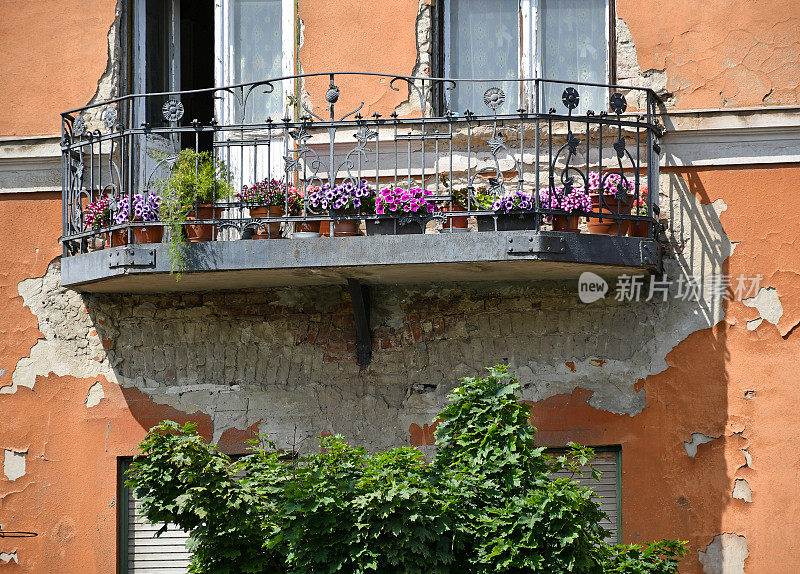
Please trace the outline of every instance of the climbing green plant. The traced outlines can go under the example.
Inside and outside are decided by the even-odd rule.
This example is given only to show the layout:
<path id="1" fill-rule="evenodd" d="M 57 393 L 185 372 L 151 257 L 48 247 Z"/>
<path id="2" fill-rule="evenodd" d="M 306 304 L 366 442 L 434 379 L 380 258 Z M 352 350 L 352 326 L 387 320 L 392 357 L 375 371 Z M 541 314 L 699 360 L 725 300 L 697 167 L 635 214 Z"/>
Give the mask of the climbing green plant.
<path id="1" fill-rule="evenodd" d="M 340 436 L 321 439 L 321 452 L 303 457 L 284 454 L 262 440 L 251 445 L 254 453 L 234 461 L 201 439 L 194 426 L 165 422 L 149 431 L 130 470 L 128 483 L 142 502 L 144 515 L 152 521 L 170 522 L 191 531 L 192 572 L 199 573 L 424 573 L 558 573 L 673 574 L 684 551 L 684 542 L 663 541 L 648 545 L 608 545 L 603 539 L 608 533 L 598 524 L 604 516 L 590 490 L 567 478 L 552 478 L 553 473 L 587 464 L 594 454 L 589 448 L 572 445 L 566 453 L 553 457 L 534 444 L 535 430 L 529 423 L 527 407 L 518 402 L 519 384 L 503 365 L 491 368 L 487 377 L 467 378 L 450 395 L 451 402 L 440 414 L 436 436 L 438 451 L 432 463 L 426 464 L 418 450 L 405 447 L 374 454 L 346 444 Z"/>
<path id="2" fill-rule="evenodd" d="M 179 153 L 169 178 L 160 182 L 162 219 L 170 231 L 168 254 L 171 272 L 179 279 L 186 266 L 187 245 L 184 233 L 184 225 L 190 212 L 196 204 L 207 204 L 226 199 L 232 195 L 233 190 L 229 182 L 230 175 L 224 161 L 215 161 L 210 152 L 197 152 L 191 149 L 184 149 Z"/>

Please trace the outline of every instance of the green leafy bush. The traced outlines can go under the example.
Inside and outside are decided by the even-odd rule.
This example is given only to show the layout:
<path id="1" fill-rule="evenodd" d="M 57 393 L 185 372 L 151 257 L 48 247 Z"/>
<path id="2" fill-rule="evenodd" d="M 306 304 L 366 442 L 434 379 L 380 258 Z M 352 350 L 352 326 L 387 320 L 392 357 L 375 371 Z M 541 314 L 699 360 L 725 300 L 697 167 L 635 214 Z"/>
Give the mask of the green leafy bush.
<path id="1" fill-rule="evenodd" d="M 225 163 L 221 161 L 214 161 L 210 152 L 197 152 L 191 149 L 182 149 L 174 165 L 170 178 L 162 182 L 160 186 L 163 198 L 161 208 L 163 221 L 170 231 L 170 240 L 168 254 L 172 274 L 177 274 L 178 279 L 185 268 L 186 260 L 186 244 L 183 227 L 189 213 L 196 205 L 212 203 L 216 200 L 229 199 L 234 191 L 229 183 L 229 174 Z"/>
<path id="2" fill-rule="evenodd" d="M 128 483 L 143 503 L 143 511 L 150 520 L 174 523 L 192 532 L 192 572 L 215 573 L 461 573 L 675 573 L 685 543 L 664 541 L 647 546 L 609 545 L 602 540 L 607 533 L 598 524 L 603 515 L 590 490 L 567 478 L 551 479 L 552 473 L 586 464 L 592 457 L 591 449 L 574 445 L 564 454 L 554 458 L 534 444 L 535 429 L 529 424 L 527 408 L 516 400 L 520 385 L 506 367 L 497 366 L 484 378 L 467 378 L 451 395 L 452 403 L 442 411 L 436 435 L 438 451 L 433 464 L 426 464 L 418 450 L 406 447 L 375 454 L 347 445 L 340 436 L 321 439 L 321 453 L 301 458 L 286 457 L 267 444 L 235 462 L 201 439 L 193 426 L 166 422 L 149 431 L 131 468 Z"/>

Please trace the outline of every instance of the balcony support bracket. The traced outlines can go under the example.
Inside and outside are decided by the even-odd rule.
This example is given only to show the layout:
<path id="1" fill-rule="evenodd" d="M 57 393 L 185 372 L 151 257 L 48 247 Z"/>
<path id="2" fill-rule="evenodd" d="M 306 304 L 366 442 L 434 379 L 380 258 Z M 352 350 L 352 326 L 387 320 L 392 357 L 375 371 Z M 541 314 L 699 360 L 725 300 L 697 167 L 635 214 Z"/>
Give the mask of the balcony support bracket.
<path id="1" fill-rule="evenodd" d="M 369 292 L 367 287 L 361 284 L 359 280 L 351 278 L 347 279 L 350 291 L 355 322 L 357 339 L 356 344 L 356 353 L 358 363 L 363 366 L 370 364 L 371 360 L 372 346 L 372 338 L 369 325 Z"/>
<path id="2" fill-rule="evenodd" d="M 537 234 L 522 234 L 507 238 L 507 254 L 540 254 L 544 253 L 561 254 L 565 252 L 565 242 L 562 237 L 548 236 Z"/>
<path id="3" fill-rule="evenodd" d="M 659 255 L 659 245 L 653 241 L 643 241 L 640 245 L 641 265 L 655 265 L 660 264 Z"/>
<path id="4" fill-rule="evenodd" d="M 155 254 L 156 250 L 153 248 L 140 248 L 129 246 L 122 248 L 110 250 L 108 254 L 109 258 L 109 269 L 134 267 L 147 268 L 156 267 Z"/>

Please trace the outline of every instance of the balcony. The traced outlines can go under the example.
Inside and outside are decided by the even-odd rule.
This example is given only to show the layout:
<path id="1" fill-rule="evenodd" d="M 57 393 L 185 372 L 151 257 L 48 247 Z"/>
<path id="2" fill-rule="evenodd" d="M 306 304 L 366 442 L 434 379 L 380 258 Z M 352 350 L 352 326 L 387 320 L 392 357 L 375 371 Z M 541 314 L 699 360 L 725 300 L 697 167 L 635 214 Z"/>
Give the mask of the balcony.
<path id="1" fill-rule="evenodd" d="M 62 114 L 63 188 L 62 285 L 93 292 L 149 292 L 247 288 L 306 284 L 569 279 L 588 269 L 602 275 L 657 272 L 661 265 L 658 198 L 658 140 L 662 131 L 655 118 L 655 95 L 647 89 L 547 80 L 461 80 L 369 74 L 340 73 L 300 75 L 248 84 L 188 92 L 132 95 Z M 363 104 L 387 88 L 409 94 L 401 112 Z M 481 109 L 452 111 L 447 105 L 453 90 L 473 90 Z M 214 104 L 215 120 L 203 122 L 186 114 L 203 97 Z M 604 109 L 583 110 L 581 90 L 606 93 Z M 336 203 L 343 193 L 352 200 L 345 207 Z M 281 116 L 269 118 L 264 106 Z"/>

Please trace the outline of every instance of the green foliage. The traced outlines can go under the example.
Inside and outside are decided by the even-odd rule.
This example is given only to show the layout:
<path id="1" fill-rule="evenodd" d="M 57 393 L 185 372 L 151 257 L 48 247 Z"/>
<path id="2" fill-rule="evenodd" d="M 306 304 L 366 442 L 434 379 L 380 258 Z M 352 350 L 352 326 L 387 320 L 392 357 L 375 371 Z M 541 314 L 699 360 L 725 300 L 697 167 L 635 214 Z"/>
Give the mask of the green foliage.
<path id="1" fill-rule="evenodd" d="M 170 231 L 170 239 L 168 255 L 172 272 L 178 280 L 186 265 L 186 242 L 182 225 L 186 222 L 188 213 L 198 204 L 207 204 L 226 199 L 232 195 L 233 189 L 228 182 L 229 174 L 224 161 L 214 161 L 210 152 L 196 152 L 190 149 L 185 149 L 180 152 L 172 170 L 170 178 L 159 183 L 162 196 L 161 217 Z"/>
<path id="2" fill-rule="evenodd" d="M 192 572 L 215 573 L 443 573 L 559 573 L 672 574 L 684 552 L 684 542 L 664 541 L 646 546 L 611 546 L 602 541 L 606 533 L 598 524 L 603 515 L 590 490 L 567 478 L 551 479 L 552 473 L 566 469 L 575 472 L 592 458 L 592 450 L 574 445 L 563 455 L 552 458 L 534 444 L 535 430 L 528 422 L 528 409 L 517 401 L 519 384 L 503 365 L 491 368 L 486 378 L 467 378 L 450 396 L 452 403 L 441 412 L 436 433 L 438 452 L 433 464 L 425 464 L 416 448 L 398 448 L 376 454 L 347 445 L 340 436 L 321 439 L 321 453 L 298 459 L 284 457 L 270 446 L 253 445 L 253 453 L 235 462 L 200 439 L 193 426 L 166 422 L 150 430 L 130 470 L 128 483 L 142 501 L 144 514 L 153 521 L 171 522 L 192 531 Z"/>

